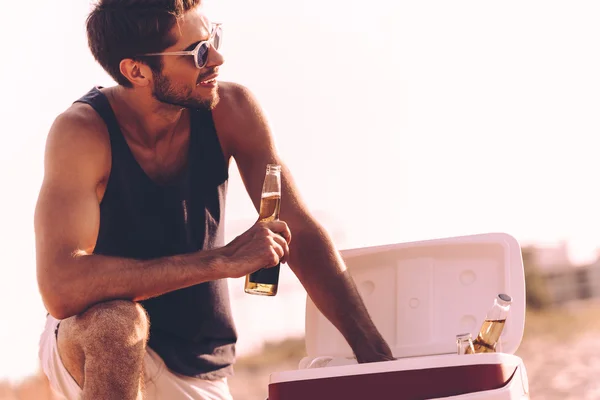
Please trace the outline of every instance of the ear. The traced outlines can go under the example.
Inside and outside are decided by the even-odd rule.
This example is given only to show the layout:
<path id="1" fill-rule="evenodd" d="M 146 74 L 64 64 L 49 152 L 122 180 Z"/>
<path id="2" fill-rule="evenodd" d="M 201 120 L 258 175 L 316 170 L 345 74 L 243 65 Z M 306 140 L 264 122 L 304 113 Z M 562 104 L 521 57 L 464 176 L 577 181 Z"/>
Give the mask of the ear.
<path id="1" fill-rule="evenodd" d="M 152 72 L 150 67 L 138 61 L 135 61 L 129 58 L 121 60 L 120 65 L 120 72 L 135 86 L 140 86 L 144 87 L 149 85 L 152 79 Z"/>

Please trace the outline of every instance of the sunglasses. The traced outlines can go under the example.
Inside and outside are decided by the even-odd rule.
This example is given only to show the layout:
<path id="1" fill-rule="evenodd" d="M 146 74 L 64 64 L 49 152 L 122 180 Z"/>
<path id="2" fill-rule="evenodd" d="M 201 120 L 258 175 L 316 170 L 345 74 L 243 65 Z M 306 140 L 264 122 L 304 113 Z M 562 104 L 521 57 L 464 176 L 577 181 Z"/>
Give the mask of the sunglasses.
<path id="1" fill-rule="evenodd" d="M 208 53 L 211 45 L 215 50 L 219 50 L 222 40 L 222 30 L 221 23 L 213 23 L 211 33 L 209 39 L 198 43 L 194 49 L 190 51 L 179 51 L 143 54 L 142 56 L 152 56 L 175 55 L 189 55 L 194 56 L 195 65 L 198 69 L 205 67 L 208 60 Z"/>

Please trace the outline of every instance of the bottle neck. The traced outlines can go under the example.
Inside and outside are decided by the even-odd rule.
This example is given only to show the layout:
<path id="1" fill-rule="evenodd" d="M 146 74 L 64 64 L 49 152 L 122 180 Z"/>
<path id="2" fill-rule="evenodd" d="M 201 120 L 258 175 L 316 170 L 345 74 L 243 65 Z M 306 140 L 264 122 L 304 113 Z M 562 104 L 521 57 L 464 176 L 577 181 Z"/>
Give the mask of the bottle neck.
<path id="1" fill-rule="evenodd" d="M 510 303 L 503 302 L 496 299 L 493 306 L 487 313 L 486 320 L 505 320 L 508 316 L 510 308 Z"/>
<path id="2" fill-rule="evenodd" d="M 281 184 L 280 167 L 278 166 L 274 167 L 270 164 L 267 168 L 262 191 L 263 195 L 267 194 L 271 195 L 276 194 L 281 194 Z"/>
<path id="3" fill-rule="evenodd" d="M 281 166 L 276 164 L 268 164 L 267 167 L 266 171 L 267 175 L 271 174 L 275 174 L 280 175 L 281 171 Z"/>

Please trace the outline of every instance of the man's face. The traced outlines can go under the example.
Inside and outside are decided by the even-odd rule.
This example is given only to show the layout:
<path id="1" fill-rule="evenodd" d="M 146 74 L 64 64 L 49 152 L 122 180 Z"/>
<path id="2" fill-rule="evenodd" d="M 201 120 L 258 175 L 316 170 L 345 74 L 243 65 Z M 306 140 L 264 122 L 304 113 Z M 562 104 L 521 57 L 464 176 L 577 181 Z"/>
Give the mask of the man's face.
<path id="1" fill-rule="evenodd" d="M 194 56 L 189 55 L 175 56 L 171 55 L 163 56 L 163 67 L 161 73 L 153 73 L 153 95 L 159 102 L 189 108 L 206 108 L 211 109 L 218 103 L 217 84 L 216 77 L 219 67 L 223 62 L 223 57 L 210 45 L 206 66 L 200 69 L 196 67 Z M 192 51 L 199 42 L 209 39 L 211 31 L 211 25 L 208 19 L 198 10 L 190 10 L 173 28 L 171 33 L 177 40 L 174 45 L 164 50 L 165 52 L 178 51 Z"/>

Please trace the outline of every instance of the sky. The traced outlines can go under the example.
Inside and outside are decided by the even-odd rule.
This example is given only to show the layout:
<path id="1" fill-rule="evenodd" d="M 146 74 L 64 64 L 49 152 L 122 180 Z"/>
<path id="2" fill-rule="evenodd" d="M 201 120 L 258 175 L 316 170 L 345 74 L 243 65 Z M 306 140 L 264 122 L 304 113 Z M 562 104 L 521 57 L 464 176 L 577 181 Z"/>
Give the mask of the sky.
<path id="1" fill-rule="evenodd" d="M 600 3 L 593 1 L 375 1 L 336 0 L 289 2 L 271 0 L 205 0 L 208 16 L 224 23 L 222 79 L 242 83 L 253 91 L 266 113 L 282 157 L 290 167 L 306 203 L 333 235 L 340 249 L 500 231 L 513 235 L 523 244 L 545 245 L 567 240 L 574 262 L 592 261 L 600 244 L 600 192 L 596 189 L 600 164 L 595 138 L 600 132 L 600 24 Z M 46 135 L 54 118 L 94 85 L 109 86 L 113 84 L 87 50 L 84 25 L 90 2 L 78 0 L 45 1 L 33 0 L 26 3 L 2 2 L 0 85 L 2 91 L 0 165 L 1 198 L 0 209 L 0 377 L 20 378 L 36 369 L 37 341 L 46 315 L 35 282 L 33 211 L 43 174 L 43 154 Z M 248 227 L 256 216 L 233 164 L 227 210 L 229 239 Z M 283 296 L 267 305 L 286 317 L 276 334 L 297 333 L 303 325 L 303 295 L 288 270 L 284 273 L 294 295 L 293 306 L 287 306 Z M 249 303 L 267 307 L 266 301 L 241 296 L 241 281 L 231 283 L 235 314 L 241 317 Z M 261 329 L 241 319 L 238 323 L 243 349 L 250 349 Z"/>

